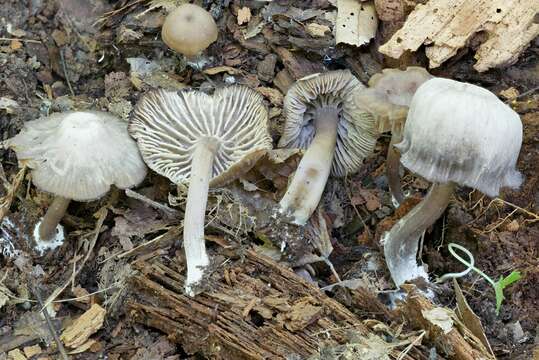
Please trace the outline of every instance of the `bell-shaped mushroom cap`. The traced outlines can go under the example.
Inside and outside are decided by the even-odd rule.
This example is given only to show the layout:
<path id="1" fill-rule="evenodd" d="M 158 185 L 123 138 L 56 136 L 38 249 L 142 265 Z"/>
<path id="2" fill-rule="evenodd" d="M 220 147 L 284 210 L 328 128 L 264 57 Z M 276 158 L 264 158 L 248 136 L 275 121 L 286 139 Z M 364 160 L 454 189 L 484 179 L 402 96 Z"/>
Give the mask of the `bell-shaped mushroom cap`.
<path id="1" fill-rule="evenodd" d="M 406 119 L 407 113 L 413 96 L 421 84 L 434 77 L 423 68 L 412 66 L 403 71 L 396 69 L 385 69 L 380 73 L 373 75 L 369 81 L 369 88 L 357 93 L 355 99 L 357 106 L 371 111 L 374 115 L 378 123 L 378 131 L 383 132 L 390 131 L 397 123 L 402 122 Z"/>
<path id="2" fill-rule="evenodd" d="M 522 176 L 515 168 L 522 141 L 522 124 L 518 115 L 488 90 L 471 84 L 440 78 L 434 78 L 423 84 L 417 91 L 412 101 L 404 129 L 403 141 L 396 145 L 401 152 L 401 163 L 410 170 L 432 182 L 442 183 L 453 182 L 474 188 L 490 196 L 498 195 L 500 187 L 506 186 L 515 188 L 521 185 Z"/>
<path id="3" fill-rule="evenodd" d="M 261 95 L 245 86 L 232 86 L 216 90 L 212 96 L 202 92 L 187 90 L 176 92 L 157 90 L 151 91 L 142 98 L 137 105 L 129 126 L 129 132 L 137 141 L 143 157 L 148 166 L 159 174 L 165 176 L 176 184 L 188 182 L 190 176 L 192 154 L 197 142 L 209 139 L 214 143 L 217 149 L 213 165 L 213 176 L 220 175 L 251 152 L 263 149 L 271 149 L 272 143 L 268 130 L 268 114 Z"/>
<path id="4" fill-rule="evenodd" d="M 331 172 L 333 176 L 344 176 L 348 173 L 354 173 L 361 167 L 364 158 L 372 152 L 377 139 L 377 135 L 374 118 L 369 112 L 357 106 L 353 100 L 356 93 L 364 89 L 364 85 L 359 82 L 348 70 L 340 70 L 331 72 L 311 75 L 297 81 L 288 91 L 284 100 L 284 110 L 286 121 L 282 136 L 279 142 L 279 147 L 298 148 L 304 149 L 308 148 L 316 132 L 313 122 L 313 116 L 318 108 L 328 105 L 339 107 L 339 122 L 337 130 L 337 142 Z"/>
<path id="5" fill-rule="evenodd" d="M 172 49 L 187 56 L 194 56 L 206 49 L 209 45 L 217 40 L 218 34 L 217 26 L 211 14 L 199 6 L 192 4 L 183 4 L 170 13 L 166 18 L 162 28 L 162 40 Z"/>
<path id="6" fill-rule="evenodd" d="M 111 184 L 123 189 L 135 186 L 144 180 L 147 170 L 134 141 L 127 132 L 127 123 L 106 112 L 90 111 L 74 112 L 55 113 L 48 117 L 27 122 L 20 133 L 7 141 L 7 145 L 16 152 L 19 162 L 31 168 L 33 182 L 39 189 L 62 197 L 79 201 L 88 201 L 97 199 L 108 193 Z"/>

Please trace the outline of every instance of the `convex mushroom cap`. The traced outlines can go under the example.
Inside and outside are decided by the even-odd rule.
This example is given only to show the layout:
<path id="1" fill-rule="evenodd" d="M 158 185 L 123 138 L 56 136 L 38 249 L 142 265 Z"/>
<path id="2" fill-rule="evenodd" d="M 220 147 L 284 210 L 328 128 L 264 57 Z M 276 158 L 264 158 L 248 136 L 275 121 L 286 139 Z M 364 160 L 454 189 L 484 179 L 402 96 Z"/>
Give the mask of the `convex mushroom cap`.
<path id="1" fill-rule="evenodd" d="M 435 78 L 428 81 L 419 88 L 411 104 L 404 130 L 402 143 L 395 145 L 401 151 L 401 162 L 406 168 L 432 182 L 443 183 L 453 182 L 474 188 L 490 196 L 497 196 L 501 187 L 518 188 L 522 181 L 522 175 L 515 169 L 522 142 L 522 123 L 517 113 L 486 89 L 470 84 L 442 78 Z"/>
<path id="2" fill-rule="evenodd" d="M 47 117 L 25 123 L 22 132 L 7 141 L 7 145 L 16 152 L 19 163 L 28 166 L 32 171 L 32 179 L 37 188 L 55 195 L 78 201 L 90 201 L 100 198 L 110 190 L 111 184 L 123 189 L 132 187 L 142 182 L 146 175 L 147 169 L 140 155 L 136 144 L 127 131 L 127 123 L 106 112 L 92 111 L 55 113 Z"/>
<path id="3" fill-rule="evenodd" d="M 368 110 L 372 113 L 376 120 L 378 131 L 383 132 L 391 131 L 391 139 L 388 149 L 386 165 L 386 173 L 389 188 L 396 206 L 403 202 L 405 198 L 400 181 L 400 168 L 399 153 L 395 150 L 394 145 L 402 140 L 402 131 L 413 96 L 421 84 L 434 77 L 423 68 L 411 66 L 404 71 L 396 69 L 385 69 L 380 73 L 373 75 L 369 81 L 369 88 L 356 94 L 355 99 L 357 106 Z"/>
<path id="4" fill-rule="evenodd" d="M 280 211 L 294 223 L 300 225 L 304 225 L 318 205 L 330 172 L 335 176 L 343 176 L 357 171 L 363 163 L 364 158 L 372 152 L 377 136 L 374 119 L 371 113 L 357 106 L 354 101 L 355 94 L 365 88 L 347 69 L 312 75 L 297 81 L 288 91 L 284 100 L 284 111 L 286 119 L 283 133 L 279 143 L 280 147 L 307 149 L 289 186 L 280 204 Z"/>
<path id="5" fill-rule="evenodd" d="M 501 187 L 505 186 L 515 188 L 521 185 L 522 176 L 515 168 L 522 141 L 522 125 L 518 115 L 489 91 L 474 85 L 441 78 L 433 78 L 420 86 L 412 100 L 404 128 L 403 141 L 395 146 L 401 151 L 401 163 L 408 169 L 434 183 L 426 197 L 405 216 L 398 221 L 390 231 L 383 236 L 385 259 L 394 282 L 399 286 L 406 281 L 419 277 L 428 278 L 423 266 L 417 266 L 416 257 L 420 235 L 442 215 L 448 204 L 456 184 L 470 186 L 490 196 L 497 196 Z"/>
<path id="6" fill-rule="evenodd" d="M 162 28 L 162 39 L 169 47 L 182 54 L 188 57 L 193 57 L 206 49 L 209 45 L 217 40 L 218 34 L 217 26 L 211 14 L 199 6 L 192 4 L 183 4 L 171 12 L 166 18 Z"/>
<path id="7" fill-rule="evenodd" d="M 355 94 L 356 106 L 369 110 L 375 117 L 377 121 L 379 131 L 384 132 L 393 130 L 395 125 L 405 120 L 413 96 L 419 87 L 425 82 L 434 77 L 423 68 L 414 66 L 410 66 L 404 71 L 397 69 L 385 69 L 380 73 L 374 74 L 368 82 L 369 88 Z"/>
<path id="8" fill-rule="evenodd" d="M 205 268 L 209 265 L 209 259 L 205 249 L 204 234 L 204 220 L 210 179 L 226 172 L 232 167 L 255 152 L 264 149 L 271 149 L 272 144 L 267 125 L 268 114 L 261 95 L 245 86 L 234 86 L 216 90 L 212 96 L 196 91 L 185 90 L 178 92 L 170 92 L 159 90 L 148 93 L 137 105 L 128 130 L 137 141 L 143 157 L 150 168 L 177 184 L 189 182 L 189 187 L 185 212 L 183 237 L 187 266 L 186 292 L 191 296 L 196 294 L 195 287 L 203 278 Z"/>
<path id="9" fill-rule="evenodd" d="M 55 113 L 50 116 L 27 122 L 20 133 L 7 141 L 7 145 L 15 151 L 20 164 L 28 166 L 32 171 L 33 182 L 40 190 L 52 193 L 55 197 L 44 217 L 36 226 L 34 236 L 37 250 L 53 249 L 63 243 L 63 232 L 59 223 L 64 215 L 71 200 L 88 201 L 100 198 L 107 193 L 113 184 L 122 189 L 133 187 L 143 181 L 146 175 L 147 169 L 140 155 L 135 142 L 127 133 L 127 123 L 105 112 L 91 111 Z"/>

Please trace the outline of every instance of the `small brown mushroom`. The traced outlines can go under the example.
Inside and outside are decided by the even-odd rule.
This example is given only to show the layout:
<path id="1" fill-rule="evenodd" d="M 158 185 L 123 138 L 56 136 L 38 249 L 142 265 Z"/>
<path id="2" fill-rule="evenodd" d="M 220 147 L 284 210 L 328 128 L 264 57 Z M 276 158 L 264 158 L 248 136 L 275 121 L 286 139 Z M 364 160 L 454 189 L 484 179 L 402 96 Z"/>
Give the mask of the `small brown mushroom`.
<path id="1" fill-rule="evenodd" d="M 194 57 L 204 50 L 212 43 L 216 41 L 218 36 L 218 31 L 217 26 L 211 14 L 199 6 L 192 4 L 183 4 L 170 13 L 166 18 L 162 28 L 162 40 L 171 48 L 189 58 Z"/>
<path id="2" fill-rule="evenodd" d="M 122 189 L 129 188 L 141 183 L 145 177 L 147 170 L 134 141 L 127 132 L 127 123 L 106 112 L 91 111 L 55 113 L 47 117 L 25 123 L 23 130 L 17 135 L 7 141 L 7 145 L 16 152 L 19 162 L 28 166 L 32 171 L 33 182 L 40 190 L 54 194 L 55 198 L 43 218 L 36 226 L 34 237 L 39 251 L 56 248 L 63 242 L 63 232 L 59 223 L 63 217 L 71 200 L 88 201 L 98 199 L 107 193 L 112 185 Z"/>

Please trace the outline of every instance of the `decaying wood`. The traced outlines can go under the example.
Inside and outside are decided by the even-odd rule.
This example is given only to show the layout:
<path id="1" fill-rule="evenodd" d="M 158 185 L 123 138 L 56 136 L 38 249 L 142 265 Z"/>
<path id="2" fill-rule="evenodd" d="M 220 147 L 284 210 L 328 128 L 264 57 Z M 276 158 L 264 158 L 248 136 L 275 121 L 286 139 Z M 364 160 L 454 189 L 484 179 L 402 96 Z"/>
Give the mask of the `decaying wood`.
<path id="1" fill-rule="evenodd" d="M 90 336 L 99 330 L 103 326 L 106 310 L 97 304 L 93 304 L 88 310 L 64 330 L 60 337 L 62 341 L 67 347 L 76 348 L 86 343 Z"/>
<path id="2" fill-rule="evenodd" d="M 295 354 L 303 358 L 317 353 L 321 346 L 334 346 L 345 344 L 349 338 L 349 331 L 353 331 L 354 335 L 367 339 L 380 338 L 362 323 L 360 319 L 338 302 L 328 297 L 318 289 L 288 269 L 281 266 L 270 259 L 249 250 L 242 261 L 228 268 L 221 274 L 214 273 L 212 289 L 194 298 L 183 295 L 183 283 L 184 277 L 169 267 L 157 262 L 152 263 L 138 262 L 134 266 L 142 273 L 133 278 L 134 287 L 138 293 L 138 301 L 131 301 L 128 305 L 130 316 L 136 321 L 165 332 L 170 340 L 180 343 L 189 354 L 201 353 L 211 359 L 282 359 Z M 393 344 L 387 343 L 387 352 L 395 359 L 401 351 Z M 416 359 L 407 355 L 402 359 Z"/>
<path id="3" fill-rule="evenodd" d="M 481 32 L 486 33 L 485 40 L 478 49 L 475 56 L 477 62 L 473 67 L 478 71 L 482 72 L 494 67 L 510 65 L 516 61 L 519 55 L 539 33 L 539 24 L 534 22 L 536 14 L 539 10 L 539 2 L 535 0 L 432 0 L 424 5 L 418 5 L 410 15 L 401 29 L 395 33 L 387 43 L 380 47 L 380 52 L 394 58 L 398 58 L 407 51 L 415 51 L 423 44 L 427 45 L 426 54 L 430 61 L 430 67 L 434 68 L 439 66 L 445 61 L 456 54 L 458 50 L 468 45 L 475 35 Z"/>
<path id="4" fill-rule="evenodd" d="M 415 328 L 427 331 L 426 337 L 429 341 L 433 342 L 440 353 L 450 359 L 461 360 L 494 360 L 495 358 L 485 347 L 463 324 L 459 323 L 456 315 L 448 310 L 434 306 L 431 302 L 412 288 L 409 288 L 406 300 L 402 305 L 401 309 L 406 318 Z M 432 314 L 437 311 L 442 314 L 447 313 L 446 322 L 442 319 L 438 322 L 433 321 Z"/>

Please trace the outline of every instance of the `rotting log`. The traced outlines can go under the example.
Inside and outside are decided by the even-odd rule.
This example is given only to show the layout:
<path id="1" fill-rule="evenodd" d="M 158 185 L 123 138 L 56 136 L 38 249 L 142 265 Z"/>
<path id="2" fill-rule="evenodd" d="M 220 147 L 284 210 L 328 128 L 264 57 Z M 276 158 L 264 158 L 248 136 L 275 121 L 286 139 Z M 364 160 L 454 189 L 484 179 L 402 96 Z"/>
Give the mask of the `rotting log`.
<path id="1" fill-rule="evenodd" d="M 183 295 L 183 276 L 170 267 L 158 262 L 136 262 L 135 267 L 140 273 L 133 277 L 134 300 L 128 302 L 128 313 L 133 320 L 166 333 L 171 341 L 181 344 L 188 354 L 200 353 L 211 359 L 282 359 L 295 355 L 304 358 L 317 353 L 321 347 L 346 344 L 350 338 L 350 330 L 355 335 L 366 339 L 379 338 L 374 332 L 363 324 L 361 320 L 340 303 L 330 298 L 318 289 L 288 269 L 249 249 L 242 260 L 213 275 L 211 289 L 193 298 Z M 405 346 L 396 347 L 395 344 L 387 343 L 387 355 L 395 359 Z M 424 358 L 406 355 L 402 359 Z M 411 354 L 420 352 L 415 350 Z"/>

